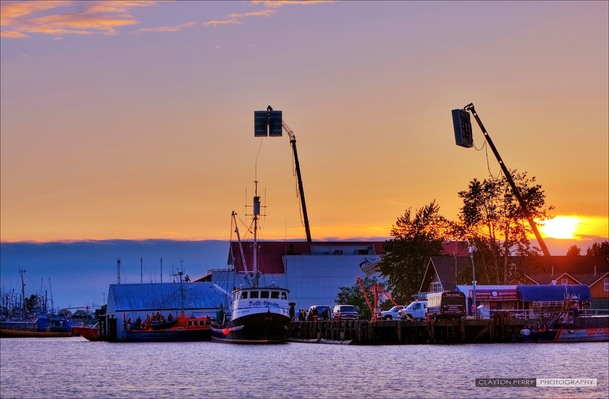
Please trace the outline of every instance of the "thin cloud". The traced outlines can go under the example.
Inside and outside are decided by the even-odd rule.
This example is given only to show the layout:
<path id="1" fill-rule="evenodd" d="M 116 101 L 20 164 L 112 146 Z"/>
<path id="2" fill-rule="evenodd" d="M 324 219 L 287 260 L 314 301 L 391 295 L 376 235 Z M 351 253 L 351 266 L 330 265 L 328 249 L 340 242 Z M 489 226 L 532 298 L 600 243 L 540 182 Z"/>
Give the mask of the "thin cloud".
<path id="1" fill-rule="evenodd" d="M 267 8 L 265 10 L 245 13 L 235 13 L 227 15 L 224 19 L 212 20 L 203 23 L 203 26 L 207 27 L 240 24 L 245 18 L 254 17 L 261 17 L 259 16 L 269 17 L 276 13 L 276 9 L 286 5 L 311 5 L 329 2 L 333 2 L 335 0 L 254 0 L 249 3 L 256 5 L 261 5 Z"/>
<path id="2" fill-rule="evenodd" d="M 110 35 L 118 34 L 117 28 L 140 23 L 130 13 L 130 9 L 134 7 L 142 7 L 154 5 L 155 1 L 94 1 L 90 2 L 68 1 L 56 1 L 54 2 L 4 2 L 0 3 L 1 25 L 1 38 L 26 38 L 33 34 L 42 34 L 55 36 L 74 35 L 91 35 L 95 34 Z"/>
<path id="3" fill-rule="evenodd" d="M 203 26 L 218 26 L 225 25 L 240 24 L 243 19 L 253 17 L 269 17 L 277 12 L 270 9 L 265 10 L 245 13 L 234 13 L 227 15 L 224 19 L 207 21 L 203 23 Z"/>
<path id="4" fill-rule="evenodd" d="M 281 7 L 285 5 L 310 5 L 330 2 L 334 2 L 334 0 L 254 0 L 250 2 L 253 4 L 261 4 L 269 8 L 277 8 Z"/>
<path id="5" fill-rule="evenodd" d="M 131 10 L 135 7 L 144 7 L 156 5 L 157 1 L 124 0 L 118 1 L 87 1 L 69 0 L 61 1 L 28 1 L 24 2 L 2 1 L 0 5 L 0 37 L 4 38 L 23 39 L 35 34 L 51 35 L 57 40 L 66 35 L 115 35 L 119 33 L 118 28 L 139 24 L 140 22 L 132 15 Z M 276 9 L 285 5 L 309 5 L 329 2 L 334 0 L 265 0 L 252 0 L 251 4 L 263 6 L 267 8 L 260 11 L 228 14 L 225 18 L 203 22 L 204 27 L 240 24 L 245 18 L 260 17 L 269 17 L 276 13 Z M 148 28 L 142 28 L 138 32 L 174 32 L 195 26 L 195 22 L 187 22 L 179 25 Z"/>
<path id="6" fill-rule="evenodd" d="M 187 22 L 179 25 L 173 26 L 166 26 L 151 28 L 145 28 L 139 29 L 139 32 L 176 32 L 184 29 L 189 28 L 195 25 L 194 21 L 190 22 Z"/>

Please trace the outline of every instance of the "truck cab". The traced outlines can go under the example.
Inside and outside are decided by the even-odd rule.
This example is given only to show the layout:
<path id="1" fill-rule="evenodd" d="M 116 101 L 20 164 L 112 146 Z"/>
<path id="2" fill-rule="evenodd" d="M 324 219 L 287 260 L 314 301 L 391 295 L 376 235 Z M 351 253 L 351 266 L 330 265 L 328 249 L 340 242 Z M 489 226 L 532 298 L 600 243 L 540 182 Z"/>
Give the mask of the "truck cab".
<path id="1" fill-rule="evenodd" d="M 427 301 L 415 301 L 411 303 L 403 310 L 407 318 L 411 319 L 420 320 L 424 320 L 426 317 Z"/>

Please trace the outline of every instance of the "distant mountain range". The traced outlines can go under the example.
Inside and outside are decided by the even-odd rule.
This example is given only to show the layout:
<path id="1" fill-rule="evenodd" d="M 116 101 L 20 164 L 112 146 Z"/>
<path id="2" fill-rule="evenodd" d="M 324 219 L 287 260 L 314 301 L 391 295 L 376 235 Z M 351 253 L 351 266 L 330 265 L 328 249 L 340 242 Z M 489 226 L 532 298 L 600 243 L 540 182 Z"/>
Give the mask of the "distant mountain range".
<path id="1" fill-rule="evenodd" d="M 172 281 L 172 275 L 180 271 L 193 278 L 203 275 L 210 269 L 226 269 L 229 246 L 228 241 L 217 241 L 213 240 L 199 241 L 147 240 L 136 241 L 128 240 L 105 240 L 98 241 L 55 242 L 41 243 L 26 242 L 12 243 L 0 243 L 0 289 L 4 300 L 7 295 L 17 298 L 21 297 L 21 281 L 19 270 L 24 269 L 25 293 L 26 297 L 35 294 L 46 296 L 50 304 L 51 296 L 56 307 L 100 306 L 106 299 L 109 284 L 116 284 L 118 279 L 117 260 L 120 259 L 120 283 L 161 283 L 161 262 L 162 264 L 162 282 Z"/>

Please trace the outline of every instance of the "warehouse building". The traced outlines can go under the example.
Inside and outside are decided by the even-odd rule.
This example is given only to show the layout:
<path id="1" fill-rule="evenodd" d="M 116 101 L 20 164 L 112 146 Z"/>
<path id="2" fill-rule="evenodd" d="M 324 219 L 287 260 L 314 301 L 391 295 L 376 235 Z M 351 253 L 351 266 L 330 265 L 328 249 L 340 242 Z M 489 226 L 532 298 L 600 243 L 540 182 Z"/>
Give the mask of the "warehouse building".
<path id="1" fill-rule="evenodd" d="M 225 301 L 225 294 L 211 283 L 207 282 L 201 283 L 194 283 L 174 282 L 172 283 L 135 284 L 112 284 L 109 288 L 106 316 L 108 320 L 108 333 L 112 334 L 111 339 L 123 340 L 126 327 L 139 318 L 144 321 L 148 315 L 159 313 L 167 319 L 170 313 L 174 319 L 183 311 L 189 317 L 209 316 L 214 319 L 218 311 Z"/>

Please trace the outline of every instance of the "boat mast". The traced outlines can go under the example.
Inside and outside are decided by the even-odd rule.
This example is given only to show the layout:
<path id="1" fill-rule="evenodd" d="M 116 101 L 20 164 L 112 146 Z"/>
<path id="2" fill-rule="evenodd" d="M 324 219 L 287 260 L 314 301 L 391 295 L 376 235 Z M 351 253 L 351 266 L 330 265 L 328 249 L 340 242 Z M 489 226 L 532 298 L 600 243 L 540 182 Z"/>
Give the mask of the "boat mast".
<path id="1" fill-rule="evenodd" d="M 21 292 L 22 306 L 23 318 L 27 317 L 26 316 L 26 308 L 25 293 L 25 289 L 24 276 L 25 270 L 21 269 L 19 271 L 21 278 Z"/>
<path id="2" fill-rule="evenodd" d="M 257 187 L 258 181 L 254 181 L 255 185 L 255 193 L 253 199 L 253 246 L 254 244 L 253 253 L 253 287 L 258 287 L 259 283 L 258 258 L 258 248 L 257 237 L 258 221 L 260 213 L 260 198 L 257 192 Z"/>
<path id="3" fill-rule="evenodd" d="M 231 217 L 232 216 L 233 221 L 235 224 L 235 230 L 237 237 L 239 248 L 241 258 L 245 274 L 248 270 L 242 243 L 239 230 L 238 225 L 236 218 L 236 214 L 233 210 Z"/>

